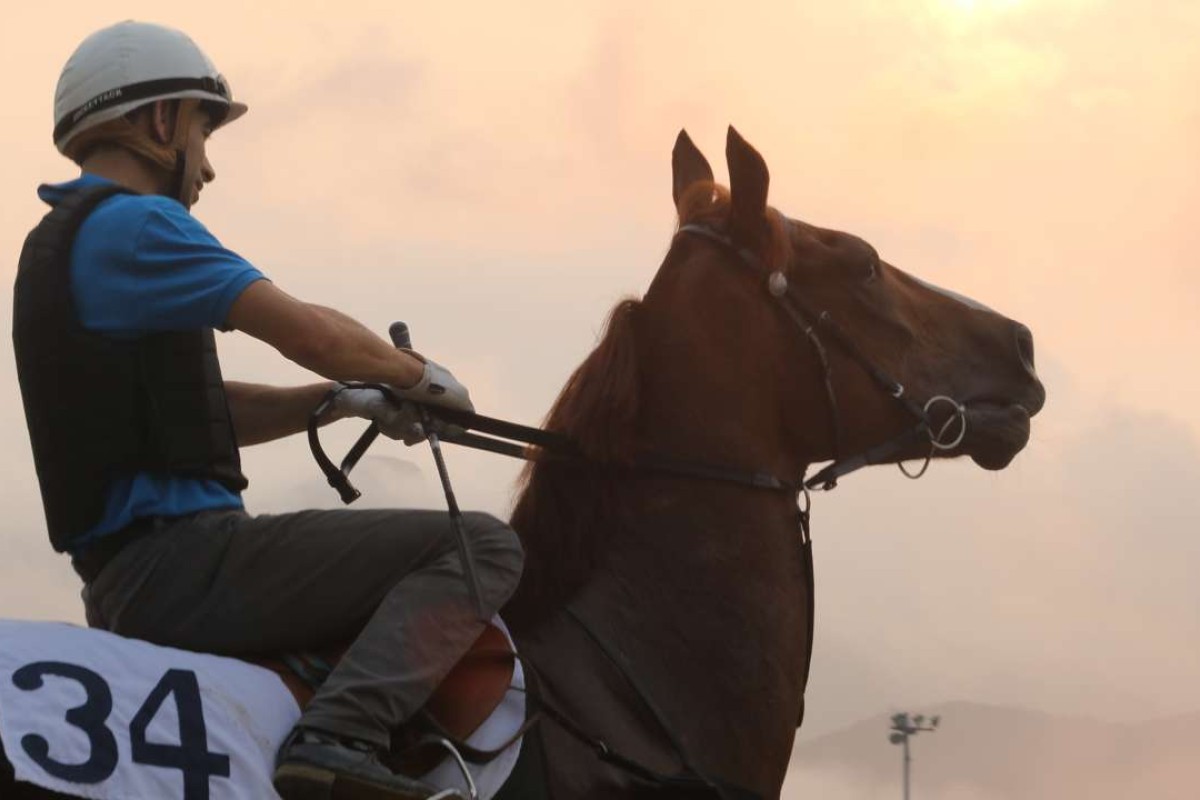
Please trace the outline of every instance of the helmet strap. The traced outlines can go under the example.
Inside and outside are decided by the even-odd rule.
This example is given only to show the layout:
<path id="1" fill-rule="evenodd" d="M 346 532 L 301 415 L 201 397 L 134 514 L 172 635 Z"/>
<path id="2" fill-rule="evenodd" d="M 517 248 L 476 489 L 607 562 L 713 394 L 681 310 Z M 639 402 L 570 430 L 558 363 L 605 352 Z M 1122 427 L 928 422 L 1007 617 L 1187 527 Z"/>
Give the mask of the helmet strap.
<path id="1" fill-rule="evenodd" d="M 183 99 L 176 102 L 174 126 L 172 139 L 168 146 L 174 150 L 174 162 L 166 195 L 177 200 L 186 207 L 190 207 L 190 188 L 184 186 L 187 173 L 188 160 L 187 149 L 191 122 L 194 112 L 199 106 L 199 102 L 193 99 Z"/>
<path id="2" fill-rule="evenodd" d="M 175 151 L 175 165 L 172 171 L 172 177 L 166 195 L 177 200 L 186 207 L 189 207 L 190 194 L 185 196 L 184 182 L 187 170 L 187 151 L 178 147 Z"/>

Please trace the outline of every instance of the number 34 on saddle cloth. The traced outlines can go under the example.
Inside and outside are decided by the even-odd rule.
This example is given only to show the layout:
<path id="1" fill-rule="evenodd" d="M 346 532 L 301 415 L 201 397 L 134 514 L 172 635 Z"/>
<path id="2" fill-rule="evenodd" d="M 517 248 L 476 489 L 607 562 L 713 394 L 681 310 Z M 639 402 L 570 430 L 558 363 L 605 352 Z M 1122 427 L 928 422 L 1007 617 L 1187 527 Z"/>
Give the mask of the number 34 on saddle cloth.
<path id="1" fill-rule="evenodd" d="M 181 798 L 185 800 L 260 800 L 277 797 L 270 783 L 277 747 L 295 723 L 312 690 L 269 670 L 238 660 L 168 648 L 67 624 L 0 619 L 0 742 L 15 779 L 72 796 L 109 800 L 134 797 Z M 427 707 L 439 724 L 474 748 L 485 750 L 504 745 L 520 727 L 525 715 L 524 676 L 519 661 L 493 658 L 468 658 L 454 670 Z M 500 789 L 518 758 L 521 743 L 518 739 L 488 764 L 469 766 L 480 798 L 490 798 Z M 465 789 L 465 779 L 452 759 L 417 759 L 406 764 L 436 787 Z M 477 644 L 475 650 L 490 653 L 513 645 L 498 617 Z M 0 763 L 0 798 L 8 795 L 5 764 Z"/>

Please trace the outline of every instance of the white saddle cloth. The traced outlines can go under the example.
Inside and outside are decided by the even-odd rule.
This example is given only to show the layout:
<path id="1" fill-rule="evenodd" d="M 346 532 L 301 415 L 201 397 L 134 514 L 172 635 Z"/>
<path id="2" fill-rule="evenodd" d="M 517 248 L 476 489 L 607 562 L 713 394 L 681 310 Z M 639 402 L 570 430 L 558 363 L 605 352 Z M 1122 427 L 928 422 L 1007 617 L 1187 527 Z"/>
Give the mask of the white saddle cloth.
<path id="1" fill-rule="evenodd" d="M 276 750 L 299 717 L 299 708 L 279 677 L 271 671 L 232 659 L 168 648 L 62 623 L 31 622 L 0 619 L 0 739 L 18 780 L 63 793 L 99 800 L 142 798 L 197 800 L 260 800 L 277 797 L 270 783 Z M 467 743 L 485 749 L 498 747 L 517 730 L 525 716 L 524 676 L 518 661 L 511 686 L 500 706 Z M 520 740 L 486 766 L 469 765 L 481 799 L 488 800 L 499 791 L 520 754 Z M 424 778 L 437 787 L 465 789 L 467 781 L 449 757 Z M 509 636 L 498 617 L 494 622 Z"/>

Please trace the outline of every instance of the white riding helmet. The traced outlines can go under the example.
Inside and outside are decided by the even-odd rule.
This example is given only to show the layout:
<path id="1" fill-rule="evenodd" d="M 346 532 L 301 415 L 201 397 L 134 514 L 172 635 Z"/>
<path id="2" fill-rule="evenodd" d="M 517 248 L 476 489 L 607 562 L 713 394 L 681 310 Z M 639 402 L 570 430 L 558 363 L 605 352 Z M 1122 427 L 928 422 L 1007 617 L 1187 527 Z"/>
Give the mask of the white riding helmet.
<path id="1" fill-rule="evenodd" d="M 231 122 L 246 112 L 247 105 L 233 101 L 228 84 L 197 45 L 184 32 L 154 24 L 125 21 L 97 31 L 83 41 L 67 61 L 57 84 L 54 107 L 54 140 L 56 148 L 65 155 L 71 139 L 83 131 L 157 100 L 194 98 L 218 110 L 217 126 Z"/>

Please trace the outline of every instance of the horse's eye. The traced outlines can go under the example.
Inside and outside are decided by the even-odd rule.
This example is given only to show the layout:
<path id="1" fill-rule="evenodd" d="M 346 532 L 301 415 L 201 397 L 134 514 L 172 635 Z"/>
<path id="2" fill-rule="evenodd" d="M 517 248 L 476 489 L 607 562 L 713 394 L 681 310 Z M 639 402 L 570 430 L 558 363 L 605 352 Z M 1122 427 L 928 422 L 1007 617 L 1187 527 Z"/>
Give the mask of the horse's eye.
<path id="1" fill-rule="evenodd" d="M 857 260 L 851 265 L 847 265 L 843 273 L 846 279 L 855 283 L 870 283 L 876 280 L 880 271 L 880 261 L 876 258 Z"/>

